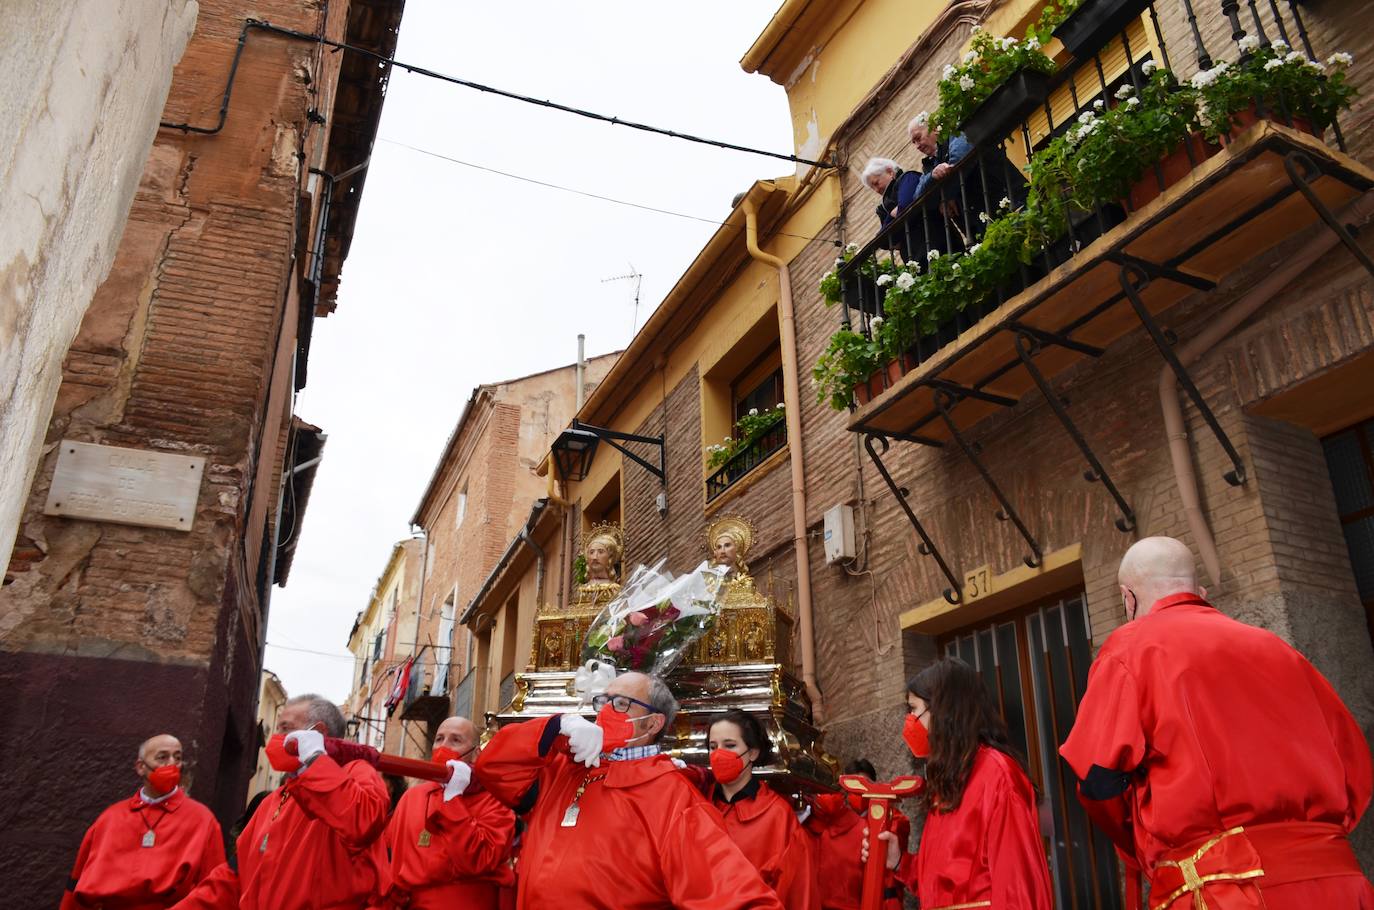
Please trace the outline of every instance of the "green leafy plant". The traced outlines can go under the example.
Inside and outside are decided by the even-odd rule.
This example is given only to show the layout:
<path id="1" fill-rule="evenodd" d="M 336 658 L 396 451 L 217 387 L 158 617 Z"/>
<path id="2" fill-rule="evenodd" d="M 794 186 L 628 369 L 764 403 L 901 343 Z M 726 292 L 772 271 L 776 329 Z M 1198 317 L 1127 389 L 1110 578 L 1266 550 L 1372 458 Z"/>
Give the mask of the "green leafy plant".
<path id="1" fill-rule="evenodd" d="M 1348 68 L 1354 59 L 1347 53 L 1334 53 L 1325 64 L 1307 58 L 1281 40 L 1262 47 L 1255 36 L 1247 36 L 1239 41 L 1243 56 L 1238 64 L 1222 61 L 1212 68 L 1195 74 L 1191 84 L 1198 97 L 1200 118 L 1206 137 L 1215 141 L 1229 134 L 1238 123 L 1238 115 L 1259 105 L 1266 111 L 1286 111 L 1293 116 L 1308 119 L 1318 131 L 1329 127 L 1341 111 L 1349 107 L 1358 91 L 1348 80 Z"/>
<path id="2" fill-rule="evenodd" d="M 832 336 L 827 347 L 818 360 L 812 372 L 819 402 L 828 402 L 836 411 L 849 408 L 853 389 L 868 378 L 884 362 L 883 345 L 879 340 L 871 340 L 850 329 L 841 329 Z"/>
<path id="3" fill-rule="evenodd" d="M 1056 70 L 1053 60 L 1042 52 L 1040 39 L 1033 37 L 1021 40 L 1011 37 L 999 38 L 979 29 L 973 36 L 970 49 L 959 64 L 949 64 L 944 69 L 938 86 L 939 107 L 929 118 L 930 127 L 939 135 L 951 137 L 958 134 L 961 124 L 998 88 L 1019 71 L 1025 69 L 1050 74 Z"/>
<path id="4" fill-rule="evenodd" d="M 585 556 L 579 554 L 573 561 L 572 568 L 574 583 L 580 585 L 586 584 L 588 576 L 588 571 L 587 562 Z"/>
<path id="5" fill-rule="evenodd" d="M 712 470 L 718 469 L 741 451 L 746 449 L 779 423 L 785 413 L 784 404 L 780 402 L 775 407 L 762 410 L 753 407 L 735 423 L 735 435 L 725 437 L 724 441 L 706 447 L 707 467 Z"/>

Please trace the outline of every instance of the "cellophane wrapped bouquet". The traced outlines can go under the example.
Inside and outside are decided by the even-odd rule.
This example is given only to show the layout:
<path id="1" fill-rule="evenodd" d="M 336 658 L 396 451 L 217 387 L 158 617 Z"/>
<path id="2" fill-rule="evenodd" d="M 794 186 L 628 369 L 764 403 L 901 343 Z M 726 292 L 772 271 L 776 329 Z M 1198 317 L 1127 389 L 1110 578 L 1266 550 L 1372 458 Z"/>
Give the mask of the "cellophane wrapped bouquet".
<path id="1" fill-rule="evenodd" d="M 631 670 L 662 676 L 678 664 L 688 650 L 710 627 L 721 608 L 720 600 L 728 568 L 704 562 L 691 572 L 675 577 L 664 569 L 665 559 L 650 567 L 638 566 L 616 596 L 598 615 L 590 627 L 583 648 L 582 661 L 595 660 L 613 664 L 622 671 Z"/>

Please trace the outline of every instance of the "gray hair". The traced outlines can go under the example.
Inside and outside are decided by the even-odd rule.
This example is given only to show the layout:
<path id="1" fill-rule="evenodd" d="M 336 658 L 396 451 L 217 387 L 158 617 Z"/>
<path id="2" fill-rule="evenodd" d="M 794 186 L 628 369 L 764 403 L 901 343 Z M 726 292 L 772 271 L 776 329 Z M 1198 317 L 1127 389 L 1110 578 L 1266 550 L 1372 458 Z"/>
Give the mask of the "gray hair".
<path id="1" fill-rule="evenodd" d="M 665 721 L 655 741 L 661 741 L 668 733 L 673 726 L 680 706 L 666 683 L 657 676 L 649 676 L 648 701 L 655 711 L 663 715 Z"/>
<path id="2" fill-rule="evenodd" d="M 306 723 L 312 727 L 317 724 L 323 724 L 325 728 L 325 735 L 335 738 L 342 738 L 346 732 L 345 718 L 337 705 L 318 694 L 304 694 L 287 699 L 286 705 L 306 704 Z"/>
<path id="3" fill-rule="evenodd" d="M 891 171 L 895 174 L 900 167 L 894 160 L 880 157 L 874 157 L 869 159 L 862 173 L 862 179 L 866 185 L 870 178 L 877 176 L 887 171 Z"/>

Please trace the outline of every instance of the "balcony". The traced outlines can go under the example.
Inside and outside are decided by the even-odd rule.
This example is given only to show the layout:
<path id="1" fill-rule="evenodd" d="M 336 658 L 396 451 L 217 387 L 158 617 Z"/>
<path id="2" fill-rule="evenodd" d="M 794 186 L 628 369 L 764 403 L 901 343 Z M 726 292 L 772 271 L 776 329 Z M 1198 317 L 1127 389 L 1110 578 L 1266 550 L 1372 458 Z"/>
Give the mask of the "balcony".
<path id="1" fill-rule="evenodd" d="M 1154 317 L 1191 294 L 1210 289 L 1252 259 L 1321 220 L 1372 273 L 1374 266 L 1333 213 L 1374 186 L 1374 172 L 1345 154 L 1334 102 L 1318 111 L 1313 99 L 1328 99 L 1345 84 L 1342 54 L 1316 62 L 1298 5 L 1250 4 L 1243 22 L 1237 2 L 1205 6 L 1192 0 L 1086 0 L 1081 8 L 1116 9 L 1115 30 L 1057 54 L 1057 70 L 1039 81 L 1013 76 L 1002 113 L 1015 117 L 963 156 L 941 180 L 924 181 L 924 192 L 836 269 L 844 347 L 829 361 L 831 404 L 845 404 L 845 379 L 854 384 L 850 423 L 921 538 L 921 552 L 936 559 L 950 585 L 944 597 L 957 604 L 961 587 L 882 462 L 893 440 L 937 447 L 955 444 L 974 465 L 1000 504 L 998 518 L 1012 522 L 1027 544 L 1026 564 L 1041 565 L 1040 547 L 964 436 L 966 429 L 1038 389 L 1087 462 L 1086 480 L 1103 483 L 1118 505 L 1122 532 L 1134 527 L 1134 514 L 1051 387 L 1052 378 L 1080 361 L 1101 356 L 1110 343 L 1143 326 L 1231 459 L 1228 482 L 1243 483 L 1245 469 Z M 1133 128 L 1133 111 L 1170 112 L 1184 112 L 1168 122 L 1182 133 L 1171 150 L 1114 184 L 1083 168 L 1095 131 Z M 1171 78 L 1171 54 L 1158 23 L 1167 2 L 1170 21 L 1191 23 L 1190 59 L 1173 61 L 1186 76 L 1195 58 L 1200 77 Z M 1258 86 L 1255 96 L 1227 98 L 1235 115 L 1207 121 L 1221 86 Z M 1201 38 L 1221 23 L 1236 39 L 1215 57 Z M 1016 251 L 1009 259 L 975 253 L 994 243 Z M 961 126 L 970 137 L 981 108 Z M 943 293 L 938 279 L 963 294 Z"/>
<path id="2" fill-rule="evenodd" d="M 706 500 L 708 504 L 715 500 L 787 446 L 786 420 L 780 411 L 770 424 L 760 429 L 754 437 L 742 446 L 706 479 Z"/>

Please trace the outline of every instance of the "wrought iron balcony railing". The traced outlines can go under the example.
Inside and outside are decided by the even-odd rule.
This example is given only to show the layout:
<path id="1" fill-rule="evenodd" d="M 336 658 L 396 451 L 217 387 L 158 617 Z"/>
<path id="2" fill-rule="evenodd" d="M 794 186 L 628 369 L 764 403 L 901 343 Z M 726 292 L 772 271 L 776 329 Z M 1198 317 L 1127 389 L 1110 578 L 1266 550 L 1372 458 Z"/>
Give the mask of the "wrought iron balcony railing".
<path id="1" fill-rule="evenodd" d="M 774 421 L 732 456 L 706 479 L 706 498 L 708 503 L 716 499 L 773 455 L 785 447 L 787 440 L 786 422 L 783 414 L 778 413 Z"/>

